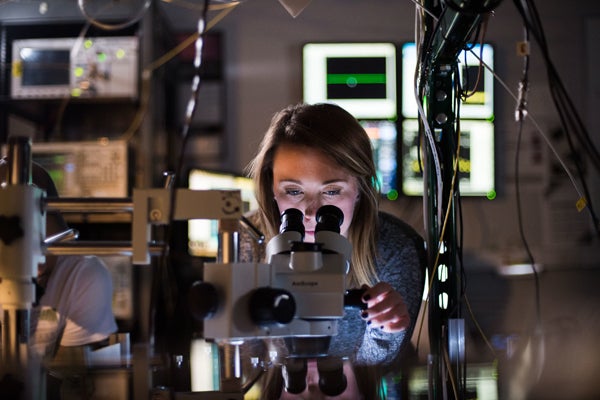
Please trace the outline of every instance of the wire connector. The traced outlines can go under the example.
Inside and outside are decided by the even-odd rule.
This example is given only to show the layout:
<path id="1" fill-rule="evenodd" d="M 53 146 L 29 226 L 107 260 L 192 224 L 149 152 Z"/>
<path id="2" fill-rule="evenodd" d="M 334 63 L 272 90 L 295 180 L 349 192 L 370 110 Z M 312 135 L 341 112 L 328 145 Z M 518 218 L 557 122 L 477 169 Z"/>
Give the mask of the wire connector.
<path id="1" fill-rule="evenodd" d="M 515 111 L 515 120 L 518 122 L 523 120 L 527 115 L 527 100 L 528 88 L 529 88 L 527 80 L 521 80 L 518 86 L 518 90 L 517 105 Z"/>

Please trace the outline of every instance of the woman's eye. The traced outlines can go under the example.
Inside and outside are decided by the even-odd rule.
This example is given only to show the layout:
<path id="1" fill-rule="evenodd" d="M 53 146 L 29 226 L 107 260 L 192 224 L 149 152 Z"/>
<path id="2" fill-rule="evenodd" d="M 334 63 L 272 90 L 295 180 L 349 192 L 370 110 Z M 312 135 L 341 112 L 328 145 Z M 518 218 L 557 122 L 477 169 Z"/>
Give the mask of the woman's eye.
<path id="1" fill-rule="evenodd" d="M 300 190 L 296 189 L 287 189 L 286 192 L 287 195 L 296 196 L 300 195 L 302 192 Z"/>
<path id="2" fill-rule="evenodd" d="M 341 191 L 340 189 L 334 189 L 330 190 L 327 190 L 323 193 L 328 196 L 332 196 L 339 195 Z"/>

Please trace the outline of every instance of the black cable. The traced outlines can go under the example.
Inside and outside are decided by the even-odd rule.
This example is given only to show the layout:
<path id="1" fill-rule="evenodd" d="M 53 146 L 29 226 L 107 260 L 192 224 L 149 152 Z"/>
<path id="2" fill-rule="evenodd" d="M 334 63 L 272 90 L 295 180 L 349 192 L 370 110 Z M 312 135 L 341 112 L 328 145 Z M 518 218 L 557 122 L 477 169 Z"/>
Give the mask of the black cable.
<path id="1" fill-rule="evenodd" d="M 460 186 L 460 137 L 461 133 L 460 122 L 460 109 L 462 98 L 459 96 L 455 96 L 455 113 L 456 117 L 455 126 L 455 136 L 453 149 L 457 159 L 456 165 L 453 201 L 456 202 L 456 214 L 459 220 L 455 222 L 455 233 L 459 233 L 456 243 L 456 256 L 458 263 L 459 274 L 457 275 L 457 279 L 460 279 L 460 287 L 458 297 L 459 300 L 458 317 L 464 320 L 462 306 L 462 301 L 466 292 L 466 275 L 464 267 L 463 250 L 464 239 L 463 226 L 463 219 L 461 203 Z M 462 398 L 466 398 L 467 380 L 467 356 L 465 352 L 462 364 L 462 378 L 463 380 L 461 388 L 462 392 Z M 458 64 L 456 64 L 455 78 L 455 85 L 457 89 L 461 87 L 460 84 L 458 69 Z"/>
<path id="2" fill-rule="evenodd" d="M 164 241 L 165 242 L 157 268 L 154 269 L 152 279 L 152 286 L 150 300 L 150 335 L 154 335 L 157 327 L 156 322 L 156 310 L 158 297 L 161 297 L 163 301 L 162 305 L 165 309 L 167 321 L 172 321 L 176 310 L 178 287 L 176 280 L 169 267 L 168 258 L 173 232 L 173 225 L 175 214 L 176 196 L 178 184 L 173 184 L 168 186 L 170 201 L 170 207 Z M 186 120 L 182 129 L 183 141 L 180 149 L 179 162 L 175 171 L 175 183 L 182 174 L 184 162 L 184 156 L 189 136 L 188 132 L 194 112 L 200 86 L 199 82 L 200 71 L 202 56 L 202 42 L 209 5 L 209 0 L 204 0 L 204 6 L 201 18 L 198 23 L 199 35 L 197 41 L 195 67 L 195 85 L 190 102 L 193 102 L 193 106 L 186 117 Z M 166 329 L 174 324 L 169 323 Z"/>
<path id="3" fill-rule="evenodd" d="M 476 15 L 481 14 L 488 13 L 492 11 L 500 4 L 502 0 L 490 0 L 489 4 L 486 5 L 485 2 L 468 0 L 464 0 L 457 4 L 455 0 L 443 0 L 444 4 L 455 11 L 462 13 L 466 15 Z"/>
<path id="4" fill-rule="evenodd" d="M 527 254 L 534 275 L 535 293 L 536 317 L 536 327 L 539 327 L 541 323 L 541 309 L 540 292 L 539 277 L 534 257 L 531 251 L 527 240 L 524 231 L 521 202 L 520 189 L 519 171 L 520 163 L 520 154 L 522 134 L 526 110 L 526 93 L 529 82 L 529 67 L 530 65 L 529 54 L 523 55 L 523 66 L 522 77 L 520 87 L 520 92 L 524 92 L 519 95 L 521 102 L 517 105 L 518 125 L 517 143 L 515 157 L 515 183 L 516 203 L 519 232 L 522 244 Z M 524 28 L 524 38 L 527 43 L 529 40 L 529 31 L 526 25 Z"/>
<path id="5" fill-rule="evenodd" d="M 469 77 L 467 59 L 467 52 L 472 50 L 475 46 L 475 42 L 472 46 L 465 47 L 464 54 L 464 64 L 466 69 L 463 75 L 464 77 L 464 86 L 461 81 L 459 96 L 461 100 L 466 101 L 470 97 L 477 93 L 477 88 L 481 79 L 483 79 L 483 75 L 482 73 L 484 69 L 483 64 L 483 56 L 484 42 L 483 37 L 480 39 L 479 46 L 480 46 L 478 59 L 479 59 L 478 73 L 476 79 L 475 84 L 471 86 L 471 81 L 470 83 Z M 464 87 L 468 88 L 465 91 Z"/>
<path id="6" fill-rule="evenodd" d="M 515 178 L 516 200 L 519 232 L 522 243 L 529 259 L 534 276 L 535 290 L 536 314 L 537 322 L 536 326 L 539 326 L 541 322 L 541 312 L 540 291 L 539 278 L 537 269 L 533 255 L 530 249 L 524 232 L 522 215 L 520 191 L 519 172 L 519 157 L 522 133 L 523 121 L 519 121 L 518 138 L 515 159 Z"/>
<path id="7" fill-rule="evenodd" d="M 596 148 L 571 99 L 567 92 L 551 59 L 544 32 L 536 6 L 532 0 L 514 0 L 515 5 L 522 17 L 527 28 L 532 34 L 540 47 L 546 66 L 551 95 L 556 108 L 563 131 L 568 143 L 571 154 L 578 155 L 571 137 L 571 130 L 581 143 L 581 151 L 589 156 L 593 166 L 600 172 L 600 154 Z M 584 175 L 584 169 L 579 158 L 574 156 L 573 161 L 587 201 L 587 208 L 592 220 L 596 234 L 600 237 L 600 227 L 599 220 L 592 203 L 589 188 Z"/>

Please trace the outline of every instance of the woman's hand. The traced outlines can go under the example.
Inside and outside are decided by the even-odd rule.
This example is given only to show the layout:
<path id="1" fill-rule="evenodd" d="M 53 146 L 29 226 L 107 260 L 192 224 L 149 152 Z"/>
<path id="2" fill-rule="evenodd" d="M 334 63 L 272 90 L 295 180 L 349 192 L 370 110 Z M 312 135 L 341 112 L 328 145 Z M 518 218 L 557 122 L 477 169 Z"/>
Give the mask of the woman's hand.
<path id="1" fill-rule="evenodd" d="M 364 286 L 365 292 L 362 299 L 367 305 L 367 309 L 361 312 L 361 316 L 367 323 L 384 331 L 389 333 L 400 332 L 406 329 L 410 323 L 410 317 L 408 313 L 407 307 L 401 295 L 396 291 L 388 283 L 380 282 L 372 287 L 368 287 Z"/>

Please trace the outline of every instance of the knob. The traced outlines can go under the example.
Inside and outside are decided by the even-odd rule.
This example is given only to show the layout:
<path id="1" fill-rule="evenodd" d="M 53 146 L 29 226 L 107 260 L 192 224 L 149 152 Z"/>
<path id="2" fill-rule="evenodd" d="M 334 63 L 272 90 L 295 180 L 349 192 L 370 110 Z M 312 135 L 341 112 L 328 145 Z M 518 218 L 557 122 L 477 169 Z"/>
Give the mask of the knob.
<path id="1" fill-rule="evenodd" d="M 279 324 L 287 324 L 292 320 L 296 312 L 296 305 L 292 294 L 285 290 L 266 287 L 254 289 L 250 297 L 249 304 L 250 315 L 253 322 L 260 326 Z"/>
<path id="2" fill-rule="evenodd" d="M 344 297 L 344 308 L 364 310 L 367 309 L 367 305 L 362 299 L 363 296 L 367 289 L 350 289 L 345 292 Z"/>
<path id="3" fill-rule="evenodd" d="M 219 300 L 217 290 L 212 284 L 201 281 L 196 281 L 191 286 L 188 293 L 188 301 L 190 310 L 193 317 L 198 321 L 205 319 L 210 318 L 217 312 Z"/>

